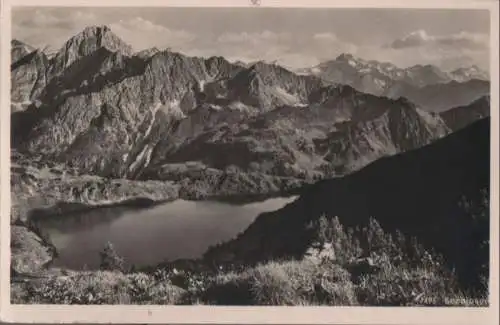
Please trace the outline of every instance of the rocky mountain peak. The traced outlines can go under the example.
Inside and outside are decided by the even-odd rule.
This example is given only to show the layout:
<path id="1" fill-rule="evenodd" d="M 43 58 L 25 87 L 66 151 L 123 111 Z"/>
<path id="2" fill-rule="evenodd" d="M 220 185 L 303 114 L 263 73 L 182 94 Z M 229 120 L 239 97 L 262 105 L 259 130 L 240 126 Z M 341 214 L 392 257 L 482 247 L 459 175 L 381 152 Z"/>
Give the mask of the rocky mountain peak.
<path id="1" fill-rule="evenodd" d="M 227 61 L 224 57 L 220 56 L 212 56 L 207 59 L 208 64 L 209 63 L 214 64 L 221 64 L 227 62 Z"/>
<path id="2" fill-rule="evenodd" d="M 119 52 L 127 56 L 131 56 L 133 52 L 132 47 L 115 35 L 108 26 L 103 25 L 101 26 L 91 26 L 87 27 L 81 32 L 68 40 L 59 51 L 58 51 L 53 59 L 54 60 L 53 73 L 57 74 L 77 60 L 90 54 L 103 47 L 112 52 Z"/>
<path id="3" fill-rule="evenodd" d="M 473 66 L 465 67 L 461 67 L 454 70 L 449 73 L 454 80 L 462 82 L 472 79 L 487 80 L 489 80 L 489 76 L 488 72 L 483 70 L 476 65 L 471 65 Z"/>
<path id="4" fill-rule="evenodd" d="M 335 60 L 338 61 L 343 61 L 354 60 L 356 59 L 352 54 L 348 53 L 343 53 L 338 56 L 337 56 Z"/>
<path id="5" fill-rule="evenodd" d="M 16 39 L 12 39 L 11 42 L 11 46 L 23 46 L 27 45 L 25 43 L 21 41 Z"/>
<path id="6" fill-rule="evenodd" d="M 272 72 L 273 66 L 263 61 L 259 61 L 254 63 L 248 68 L 248 70 L 253 72 L 254 73 L 267 73 Z"/>
<path id="7" fill-rule="evenodd" d="M 232 76 L 237 71 L 241 70 L 241 67 L 231 63 L 221 56 L 212 56 L 205 60 L 205 66 L 209 74 L 215 78 Z"/>
<path id="8" fill-rule="evenodd" d="M 65 45 L 66 48 L 77 44 L 83 46 L 82 52 L 88 52 L 95 51 L 97 48 L 104 47 L 113 52 L 119 51 L 124 54 L 129 56 L 132 54 L 132 50 L 131 46 L 127 44 L 115 34 L 111 30 L 108 26 L 104 25 L 92 26 L 87 27 L 81 32 L 69 40 Z"/>
<path id="9" fill-rule="evenodd" d="M 412 84 L 419 86 L 423 86 L 436 84 L 449 82 L 450 80 L 449 75 L 437 67 L 429 64 L 423 65 L 418 64 L 408 68 L 406 70 L 408 73 Z"/>
<path id="10" fill-rule="evenodd" d="M 34 51 L 35 49 L 31 46 L 21 41 L 16 39 L 12 39 L 11 42 L 11 64 L 17 61 L 28 54 Z"/>
<path id="11" fill-rule="evenodd" d="M 427 65 L 417 65 L 413 66 L 408 69 L 410 71 L 417 71 L 422 72 L 433 73 L 439 75 L 445 76 L 445 73 L 437 67 L 436 66 L 429 64 L 425 64 Z"/>
<path id="12" fill-rule="evenodd" d="M 138 52 L 134 55 L 142 59 L 146 59 L 150 58 L 154 55 L 160 52 L 160 51 L 157 47 L 153 47 L 151 48 L 145 49 Z"/>

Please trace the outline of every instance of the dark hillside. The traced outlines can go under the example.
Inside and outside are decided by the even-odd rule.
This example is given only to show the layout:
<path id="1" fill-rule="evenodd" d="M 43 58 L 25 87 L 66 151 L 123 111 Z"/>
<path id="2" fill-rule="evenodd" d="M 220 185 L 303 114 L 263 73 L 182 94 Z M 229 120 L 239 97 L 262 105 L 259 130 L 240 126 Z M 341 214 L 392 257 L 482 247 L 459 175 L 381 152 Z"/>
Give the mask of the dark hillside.
<path id="1" fill-rule="evenodd" d="M 359 171 L 342 178 L 319 181 L 294 202 L 277 211 L 260 215 L 248 229 L 235 240 L 208 252 L 207 258 L 236 258 L 248 262 L 301 256 L 313 239 L 313 235 L 307 231 L 307 225 L 322 216 L 338 216 L 341 223 L 348 227 L 366 226 L 371 216 L 375 218 L 385 230 L 392 231 L 398 229 L 408 236 L 416 237 L 421 243 L 443 255 L 451 267 L 456 269 L 466 282 L 476 282 L 481 269 L 489 263 L 487 244 L 489 236 L 489 210 L 479 211 L 485 193 L 489 193 L 490 169 L 489 165 L 490 119 L 486 118 L 444 138 L 422 148 L 379 160 Z"/>

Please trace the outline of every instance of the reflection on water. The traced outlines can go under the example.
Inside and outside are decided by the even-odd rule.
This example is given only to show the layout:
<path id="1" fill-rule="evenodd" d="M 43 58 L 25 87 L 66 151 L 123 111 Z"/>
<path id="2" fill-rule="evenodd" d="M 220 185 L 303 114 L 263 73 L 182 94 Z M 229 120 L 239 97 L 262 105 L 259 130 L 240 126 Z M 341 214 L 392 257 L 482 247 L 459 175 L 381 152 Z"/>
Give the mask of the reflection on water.
<path id="1" fill-rule="evenodd" d="M 75 213 L 54 218 L 44 218 L 37 223 L 49 237 L 58 250 L 59 255 L 53 266 L 62 266 L 74 269 L 96 269 L 99 265 L 99 255 L 107 241 L 111 241 L 119 255 L 121 255 L 129 265 L 143 266 L 156 264 L 164 261 L 185 258 L 196 258 L 201 256 L 209 246 L 232 238 L 245 229 L 260 213 L 278 209 L 294 200 L 295 196 L 288 198 L 274 198 L 259 202 L 241 205 L 237 205 L 213 201 L 188 201 L 180 200 L 146 209 L 133 209 L 129 207 L 118 207 L 95 209 L 80 213 Z"/>

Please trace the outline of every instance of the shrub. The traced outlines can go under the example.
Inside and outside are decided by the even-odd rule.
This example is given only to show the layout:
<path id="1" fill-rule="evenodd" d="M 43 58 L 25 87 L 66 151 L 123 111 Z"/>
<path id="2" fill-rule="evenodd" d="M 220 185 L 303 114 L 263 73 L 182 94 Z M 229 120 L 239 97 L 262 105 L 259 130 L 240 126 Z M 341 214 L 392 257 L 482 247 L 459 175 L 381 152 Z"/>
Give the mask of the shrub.
<path id="1" fill-rule="evenodd" d="M 472 296 L 464 293 L 460 288 L 453 274 L 447 274 L 440 271 L 436 272 L 436 268 L 417 267 L 419 268 L 395 267 L 388 263 L 381 271 L 375 274 L 370 274 L 362 275 L 360 282 L 356 289 L 358 301 L 364 305 L 381 305 L 404 306 L 427 305 L 433 306 L 464 305 L 479 305 L 484 304 L 488 301 L 482 296 Z"/>
<path id="2" fill-rule="evenodd" d="M 113 271 L 117 271 L 124 272 L 124 259 L 118 255 L 113 246 L 111 242 L 107 242 L 103 250 L 100 254 L 101 261 L 100 265 L 100 269 L 103 270 Z"/>
<path id="3" fill-rule="evenodd" d="M 40 283 L 35 282 L 31 283 L 27 289 L 29 299 L 29 303 L 69 304 L 110 304 L 119 303 L 116 297 L 121 297 L 120 293 L 120 289 L 123 285 L 123 278 L 116 274 L 109 272 L 83 272 L 74 274 L 70 276 L 54 276 L 44 279 Z"/>
<path id="4" fill-rule="evenodd" d="M 120 272 L 100 271 L 89 271 L 87 272 L 76 272 L 67 276 L 52 276 L 28 283 L 24 295 L 18 290 L 15 297 L 18 303 L 73 304 L 176 304 L 181 300 L 186 291 L 171 284 L 168 280 L 158 281 L 153 277 L 143 273 L 125 274 Z"/>
<path id="5" fill-rule="evenodd" d="M 316 234 L 316 241 L 322 246 L 330 243 L 334 251 L 335 257 L 338 263 L 343 264 L 358 257 L 363 253 L 358 239 L 355 235 L 354 230 L 350 229 L 345 230 L 338 217 L 330 218 L 322 216 L 314 223 L 308 226 L 309 230 Z"/>
<path id="6" fill-rule="evenodd" d="M 349 281 L 349 274 L 339 266 L 331 263 L 316 264 L 305 260 L 303 261 L 271 262 L 251 268 L 240 273 L 229 273 L 217 276 L 208 286 L 204 298 L 204 302 L 217 304 L 256 305 L 351 305 L 356 304 L 353 284 Z"/>
<path id="7" fill-rule="evenodd" d="M 468 291 L 461 287 L 455 274 L 446 267 L 443 257 L 432 250 L 427 250 L 414 238 L 407 239 L 401 232 L 397 231 L 393 235 L 385 231 L 375 219 L 371 218 L 366 226 L 360 229 L 344 228 L 340 223 L 338 218 L 330 218 L 323 216 L 308 227 L 316 234 L 317 241 L 322 245 L 331 244 L 334 250 L 335 262 L 347 269 L 351 274 L 351 279 L 355 284 L 355 290 L 358 302 L 363 305 L 456 305 L 478 304 L 485 303 L 487 294 L 487 285 L 484 286 L 484 290 Z"/>

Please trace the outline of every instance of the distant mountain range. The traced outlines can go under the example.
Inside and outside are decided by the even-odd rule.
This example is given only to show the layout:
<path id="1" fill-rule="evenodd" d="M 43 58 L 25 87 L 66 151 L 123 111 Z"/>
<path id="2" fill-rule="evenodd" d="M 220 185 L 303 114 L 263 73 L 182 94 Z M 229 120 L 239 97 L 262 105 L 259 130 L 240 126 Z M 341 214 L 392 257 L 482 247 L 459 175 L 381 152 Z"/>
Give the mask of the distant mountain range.
<path id="1" fill-rule="evenodd" d="M 342 54 L 334 60 L 328 61 L 311 68 L 301 69 L 296 72 L 305 75 L 313 75 L 332 82 L 350 85 L 360 91 L 376 95 L 386 96 L 392 98 L 405 97 L 411 100 L 416 104 L 427 110 L 434 111 L 442 111 L 455 106 L 465 105 L 476 99 L 489 93 L 489 74 L 476 66 L 465 67 L 449 72 L 441 71 L 438 67 L 431 65 L 417 65 L 403 69 L 392 64 L 375 61 L 368 61 L 355 57 L 350 54 Z M 459 94 L 460 98 L 454 98 Z"/>
<path id="2" fill-rule="evenodd" d="M 482 74 L 478 69 L 461 70 L 450 74 L 431 66 L 417 66 L 407 69 L 400 69 L 388 63 L 365 62 L 346 54 L 314 68 L 306 74 L 292 72 L 278 65 L 261 62 L 246 64 L 231 63 L 222 57 L 199 58 L 154 48 L 136 53 L 106 26 L 92 26 L 68 40 L 59 51 L 50 56 L 16 40 L 12 41 L 11 83 L 12 147 L 19 152 L 66 164 L 86 173 L 115 178 L 179 180 L 179 165 L 184 165 L 185 177 L 190 181 L 209 170 L 222 175 L 235 171 L 252 175 L 254 187 L 264 175 L 286 179 L 314 180 L 348 174 L 381 157 L 420 147 L 436 140 L 489 114 L 489 81 L 475 79 Z M 215 183 L 224 181 L 219 175 Z M 447 111 L 441 114 L 432 111 Z"/>

